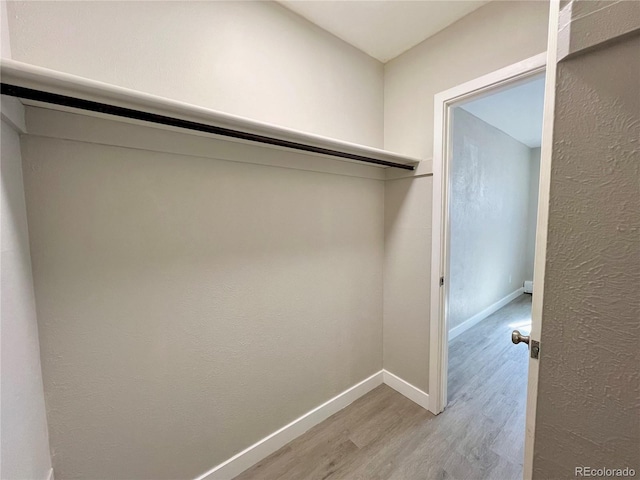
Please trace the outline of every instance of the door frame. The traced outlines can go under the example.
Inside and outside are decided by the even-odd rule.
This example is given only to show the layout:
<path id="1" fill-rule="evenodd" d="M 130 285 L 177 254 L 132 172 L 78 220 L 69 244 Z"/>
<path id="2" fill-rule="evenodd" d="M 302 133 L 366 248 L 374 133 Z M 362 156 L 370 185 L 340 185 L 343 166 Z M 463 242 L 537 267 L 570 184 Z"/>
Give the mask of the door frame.
<path id="1" fill-rule="evenodd" d="M 545 71 L 545 87 L 540 166 L 540 175 L 534 267 L 534 292 L 532 300 L 532 322 L 530 336 L 532 340 L 540 341 L 542 325 L 542 315 L 548 222 L 555 102 L 556 67 L 558 58 L 560 0 L 550 0 L 547 51 L 440 93 L 434 96 L 434 134 L 431 277 L 429 361 L 429 410 L 437 415 L 446 407 L 448 355 L 448 332 L 446 322 L 446 297 L 449 285 L 446 267 L 448 263 L 448 253 L 446 249 L 448 237 L 448 163 L 446 154 L 449 150 L 449 111 L 453 104 L 490 90 Z M 533 461 L 539 362 L 530 360 L 528 370 L 523 478 L 529 480 L 533 478 Z M 440 280 L 444 276 L 445 282 L 440 287 Z M 539 354 L 543 356 L 543 345 Z"/>
<path id="2" fill-rule="evenodd" d="M 451 150 L 449 130 L 451 108 L 461 102 L 488 92 L 495 92 L 539 74 L 546 69 L 546 52 L 532 57 L 439 93 L 434 96 L 434 132 L 432 229 L 431 275 L 430 336 L 429 367 L 429 386 L 430 412 L 437 414 L 444 410 L 447 400 L 448 341 L 447 315 L 448 309 L 447 300 L 450 286 L 449 271 L 449 247 L 450 231 L 449 202 L 450 166 L 449 155 Z M 445 280 L 441 286 L 441 278 Z"/>

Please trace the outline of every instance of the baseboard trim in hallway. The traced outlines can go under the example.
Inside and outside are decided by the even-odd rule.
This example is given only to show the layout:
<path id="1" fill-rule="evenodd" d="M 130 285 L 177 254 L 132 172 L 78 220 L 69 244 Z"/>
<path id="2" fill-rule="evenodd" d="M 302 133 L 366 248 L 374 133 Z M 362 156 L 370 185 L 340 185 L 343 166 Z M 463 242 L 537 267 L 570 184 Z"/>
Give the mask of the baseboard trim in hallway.
<path id="1" fill-rule="evenodd" d="M 448 340 L 450 341 L 463 333 L 503 307 L 524 293 L 524 287 L 521 287 L 483 310 L 465 321 L 461 324 L 454 328 L 449 333 Z"/>
<path id="2" fill-rule="evenodd" d="M 375 388 L 384 383 L 427 410 L 429 395 L 393 374 L 385 370 L 381 370 L 305 414 L 222 463 L 199 476 L 194 480 L 230 480 L 281 448 L 307 431 L 349 405 Z"/>

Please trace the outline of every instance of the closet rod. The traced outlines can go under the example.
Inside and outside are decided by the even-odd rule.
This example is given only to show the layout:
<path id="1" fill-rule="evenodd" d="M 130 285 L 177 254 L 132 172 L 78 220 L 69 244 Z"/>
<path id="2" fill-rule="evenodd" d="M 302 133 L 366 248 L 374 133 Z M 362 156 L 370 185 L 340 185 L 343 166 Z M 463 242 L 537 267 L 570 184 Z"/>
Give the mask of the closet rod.
<path id="1" fill-rule="evenodd" d="M 408 170 L 415 170 L 415 166 L 382 160 L 355 154 L 275 138 L 212 125 L 205 124 L 128 108 L 91 101 L 69 96 L 42 91 L 9 84 L 1 83 L 1 93 L 8 96 L 69 107 L 148 122 L 176 127 L 239 139 L 320 154 L 344 158 L 356 161 Z"/>

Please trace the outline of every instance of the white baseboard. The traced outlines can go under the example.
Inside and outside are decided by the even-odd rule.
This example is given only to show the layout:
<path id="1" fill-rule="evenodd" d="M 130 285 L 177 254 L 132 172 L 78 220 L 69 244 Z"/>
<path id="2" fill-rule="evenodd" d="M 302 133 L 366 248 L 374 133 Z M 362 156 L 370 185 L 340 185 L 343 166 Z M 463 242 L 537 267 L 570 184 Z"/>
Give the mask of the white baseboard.
<path id="1" fill-rule="evenodd" d="M 429 395 L 390 372 L 381 370 L 319 406 L 217 466 L 196 478 L 195 480 L 230 480 L 257 463 L 332 415 L 336 413 L 378 386 L 384 383 L 423 408 L 428 409 L 429 403 Z"/>
<path id="2" fill-rule="evenodd" d="M 383 379 L 384 383 L 412 401 L 424 408 L 428 410 L 429 404 L 429 396 L 428 394 L 409 383 L 390 372 L 383 370 Z"/>
<path id="3" fill-rule="evenodd" d="M 383 372 L 382 370 L 348 389 L 285 426 L 205 473 L 196 478 L 196 480 L 230 480 L 310 429 L 383 383 Z"/>
<path id="4" fill-rule="evenodd" d="M 448 338 L 450 341 L 477 324 L 519 296 L 524 292 L 524 288 L 521 287 L 488 307 L 465 321 L 459 325 L 450 330 Z"/>

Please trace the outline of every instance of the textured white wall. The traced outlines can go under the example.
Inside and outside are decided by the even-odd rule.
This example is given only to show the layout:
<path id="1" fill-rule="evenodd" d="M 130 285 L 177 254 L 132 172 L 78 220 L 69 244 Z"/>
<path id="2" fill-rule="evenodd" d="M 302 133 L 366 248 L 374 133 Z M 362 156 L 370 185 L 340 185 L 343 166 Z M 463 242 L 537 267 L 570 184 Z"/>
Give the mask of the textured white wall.
<path id="1" fill-rule="evenodd" d="M 0 471 L 3 480 L 20 480 L 24 479 L 43 480 L 47 478 L 51 465 L 40 359 L 40 353 L 30 254 L 22 170 L 22 159 L 18 133 L 3 120 L 1 127 L 1 280 L 1 398 L 1 413 L 2 435 L 0 453 Z"/>
<path id="2" fill-rule="evenodd" d="M 548 15 L 548 3 L 536 1 L 502 2 L 497 1 L 484 6 L 385 65 L 385 148 L 424 158 L 431 158 L 433 147 L 433 97 L 437 93 L 482 75 L 540 53 L 546 50 Z M 432 176 L 414 179 L 395 180 L 385 183 L 385 208 L 396 212 L 408 221 L 399 223 L 389 212 L 385 216 L 386 238 L 394 238 L 385 247 L 385 266 L 391 262 L 399 266 L 392 277 L 385 274 L 385 312 L 384 316 L 385 346 L 385 368 L 428 392 L 428 363 L 430 267 L 431 236 L 430 231 Z M 393 336 L 386 337 L 387 332 L 393 332 Z"/>
<path id="3" fill-rule="evenodd" d="M 251 164 L 36 136 L 24 137 L 25 182 L 46 395 L 56 475 L 60 478 L 194 478 L 382 368 L 383 181 Z M 117 122 L 99 121 L 101 139 L 119 141 Z M 75 115 L 64 114 L 55 127 L 73 129 Z M 233 143 L 249 159 L 256 148 Z M 38 113 L 32 109 L 27 117 L 30 122 Z M 210 141 L 212 153 L 220 141 Z"/>
<path id="4" fill-rule="evenodd" d="M 553 152 L 552 156 L 547 250 L 535 434 L 533 474 L 534 479 L 575 479 L 575 466 L 629 468 L 640 471 L 640 372 L 640 295 L 640 157 L 638 147 L 640 136 L 640 97 L 637 90 L 640 77 L 640 17 L 636 16 L 636 34 L 578 54 L 558 63 Z M 629 15 L 616 16 L 616 2 L 598 2 L 603 9 L 607 26 L 629 22 Z"/>
<path id="5" fill-rule="evenodd" d="M 448 329 L 454 328 L 521 287 L 526 277 L 526 252 L 529 222 L 530 178 L 530 148 L 501 131 L 460 108 L 454 108 L 452 118 L 452 152 L 450 172 L 451 185 L 450 198 L 450 250 L 448 316 Z"/>
<path id="6" fill-rule="evenodd" d="M 530 160 L 528 212 L 526 250 L 526 261 L 525 280 L 529 281 L 533 281 L 537 220 L 537 216 L 539 196 L 540 168 L 541 148 L 531 148 Z"/>
<path id="7" fill-rule="evenodd" d="M 230 1 L 165 1 L 89 2 L 67 1 L 18 1 L 9 3 L 9 22 L 14 59 L 274 124 L 375 147 L 383 146 L 383 64 L 274 2 Z"/>

